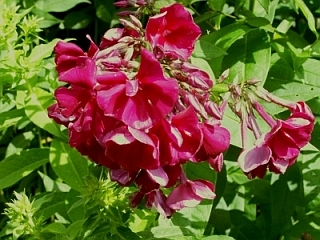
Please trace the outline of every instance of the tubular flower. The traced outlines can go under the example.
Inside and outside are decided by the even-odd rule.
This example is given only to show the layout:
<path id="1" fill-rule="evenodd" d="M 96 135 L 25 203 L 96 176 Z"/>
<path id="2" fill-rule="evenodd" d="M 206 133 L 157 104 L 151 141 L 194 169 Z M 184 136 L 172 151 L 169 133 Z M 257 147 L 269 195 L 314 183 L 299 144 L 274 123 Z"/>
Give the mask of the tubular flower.
<path id="1" fill-rule="evenodd" d="M 107 90 L 102 90 L 97 93 L 97 98 L 99 105 L 103 110 L 106 116 L 112 116 L 122 121 L 129 126 L 138 129 L 147 129 L 151 127 L 171 111 L 177 99 L 178 93 L 178 85 L 176 80 L 171 78 L 168 79 L 164 77 L 162 69 L 158 61 L 147 50 L 143 49 L 141 51 L 141 65 L 135 79 L 120 79 L 118 84 L 113 86 Z"/>
<path id="2" fill-rule="evenodd" d="M 175 210 L 179 210 L 185 207 L 194 207 L 200 203 L 204 199 L 214 199 L 215 197 L 214 191 L 214 187 L 212 183 L 204 180 L 196 180 L 192 181 L 187 179 L 183 172 L 181 175 L 181 182 L 169 195 L 167 200 L 167 204 L 170 208 Z"/>
<path id="3" fill-rule="evenodd" d="M 271 130 L 257 139 L 255 145 L 252 147 L 244 150 L 239 156 L 238 161 L 241 169 L 247 174 L 249 178 L 253 178 L 257 176 L 263 178 L 268 167 L 271 172 L 284 174 L 286 172 L 287 168 L 294 164 L 300 152 L 300 149 L 306 145 L 310 141 L 311 135 L 314 125 L 314 117 L 309 107 L 303 102 L 297 102 L 291 109 L 291 115 L 285 120 L 271 120 L 260 107 L 262 106 L 255 106 L 259 111 L 259 112 L 268 122 L 272 126 Z"/>
<path id="4" fill-rule="evenodd" d="M 134 129 L 130 127 L 123 126 L 116 129 L 106 134 L 104 141 L 106 150 L 106 156 L 111 159 L 111 161 L 119 165 L 124 170 L 130 172 L 138 171 L 140 169 L 155 169 L 160 166 L 159 159 L 158 143 L 158 139 L 156 136 L 147 134 L 142 131 Z"/>
<path id="5" fill-rule="evenodd" d="M 55 90 L 56 103 L 48 108 L 48 116 L 69 130 L 69 145 L 94 162 L 108 168 L 111 180 L 122 186 L 136 185 L 137 190 L 130 198 L 131 207 L 137 207 L 144 199 L 147 208 L 154 208 L 161 214 L 170 218 L 176 210 L 197 205 L 204 198 L 211 199 L 215 197 L 213 184 L 200 179 L 193 181 L 187 179 L 181 167 L 188 161 L 198 162 L 207 160 L 215 170 L 221 171 L 223 163 L 223 152 L 229 147 L 230 133 L 219 124 L 224 114 L 218 103 L 210 103 L 210 93 L 213 83 L 208 74 L 199 68 L 189 63 L 189 59 L 193 50 L 195 42 L 201 34 L 200 28 L 194 23 L 190 13 L 180 4 L 174 4 L 160 9 L 160 14 L 149 18 L 146 31 L 137 18 L 133 16 L 119 21 L 125 28 L 112 28 L 105 33 L 99 45 L 94 44 L 89 36 L 90 46 L 87 53 L 73 43 L 58 42 L 55 48 L 55 59 L 59 80 L 66 84 Z M 119 7 L 130 5 L 138 6 L 138 13 L 152 6 L 153 0 L 144 1 L 120 1 L 116 3 Z"/>
<path id="6" fill-rule="evenodd" d="M 172 117 L 170 124 L 167 120 L 163 120 L 153 127 L 150 131 L 159 137 L 160 141 L 160 160 L 162 164 L 169 165 L 174 165 L 178 163 L 183 160 L 185 161 L 194 156 L 199 149 L 202 143 L 202 133 L 198 125 L 198 118 L 195 112 L 191 106 L 185 110 Z"/>
<path id="7" fill-rule="evenodd" d="M 218 124 L 201 123 L 200 128 L 203 134 L 203 142 L 201 147 L 193 159 L 195 161 L 202 161 L 207 160 L 213 169 L 219 172 L 222 170 L 223 162 L 223 157 L 222 153 L 228 149 L 230 144 L 230 134 L 228 130 Z"/>
<path id="8" fill-rule="evenodd" d="M 160 14 L 152 17 L 149 20 L 146 27 L 146 39 L 150 42 L 155 54 L 159 58 L 170 58 L 177 59 L 188 60 L 194 48 L 194 44 L 201 34 L 201 30 L 194 22 L 190 13 L 184 9 L 184 7 L 180 4 L 172 4 L 171 6 L 165 7 L 160 10 Z"/>

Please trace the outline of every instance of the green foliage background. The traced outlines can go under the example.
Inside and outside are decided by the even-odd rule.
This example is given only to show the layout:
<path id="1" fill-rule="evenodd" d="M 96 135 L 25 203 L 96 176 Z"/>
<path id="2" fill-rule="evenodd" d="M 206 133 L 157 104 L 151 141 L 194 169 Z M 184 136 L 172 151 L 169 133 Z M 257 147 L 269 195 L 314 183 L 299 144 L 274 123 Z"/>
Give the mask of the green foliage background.
<path id="1" fill-rule="evenodd" d="M 53 122 L 47 116 L 47 107 L 54 103 L 53 92 L 59 85 L 52 55 L 53 48 L 59 39 L 73 40 L 86 50 L 89 44 L 85 37 L 88 33 L 98 43 L 106 30 L 119 24 L 117 13 L 121 10 L 114 8 L 112 0 L 0 0 L 0 212 L 7 215 L 0 215 L 0 239 L 166 239 L 245 240 L 249 239 L 272 240 L 320 239 L 320 42 L 319 38 L 320 20 L 320 1 L 307 0 L 180 0 L 194 15 L 195 22 L 201 27 L 203 35 L 196 45 L 191 61 L 217 78 L 225 69 L 231 69 L 227 81 L 232 82 L 236 76 L 242 81 L 254 78 L 259 79 L 264 87 L 277 96 L 294 101 L 306 101 L 315 114 L 316 122 L 311 143 L 304 148 L 297 161 L 284 175 L 268 175 L 263 179 L 248 180 L 239 168 L 236 161 L 241 148 L 238 119 L 228 110 L 222 124 L 232 133 L 232 145 L 225 157 L 225 165 L 222 172 L 217 174 L 210 169 L 206 163 L 196 165 L 191 163 L 186 165 L 186 172 L 191 179 L 204 178 L 215 183 L 217 198 L 213 201 L 205 201 L 195 208 L 182 210 L 169 219 L 164 219 L 155 212 L 141 208 L 129 210 L 127 196 L 134 190 L 130 188 L 122 189 L 108 180 L 106 170 L 90 162 L 67 144 L 68 138 L 66 130 Z M 273 104 L 265 104 L 266 109 L 279 119 L 289 114 Z M 158 9 L 176 1 L 172 0 L 156 0 L 155 5 Z M 21 214 L 28 208 L 27 215 Z"/>

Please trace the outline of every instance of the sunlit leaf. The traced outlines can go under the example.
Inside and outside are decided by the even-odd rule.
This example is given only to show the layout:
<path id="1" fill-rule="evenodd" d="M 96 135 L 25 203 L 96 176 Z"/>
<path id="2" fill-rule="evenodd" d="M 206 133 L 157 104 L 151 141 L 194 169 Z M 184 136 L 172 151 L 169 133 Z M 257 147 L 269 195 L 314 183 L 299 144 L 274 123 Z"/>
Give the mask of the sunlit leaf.
<path id="1" fill-rule="evenodd" d="M 6 188 L 14 184 L 24 177 L 26 176 L 39 167 L 45 164 L 49 161 L 49 149 L 45 148 L 40 149 L 30 149 L 22 151 L 19 153 L 12 155 L 0 162 L 0 189 Z"/>
<path id="2" fill-rule="evenodd" d="M 60 178 L 74 189 L 80 192 L 84 183 L 84 177 L 88 175 L 88 160 L 83 156 L 76 150 L 71 148 L 68 144 L 55 140 L 53 140 L 51 144 L 50 151 L 50 162 L 52 167 L 55 172 Z"/>

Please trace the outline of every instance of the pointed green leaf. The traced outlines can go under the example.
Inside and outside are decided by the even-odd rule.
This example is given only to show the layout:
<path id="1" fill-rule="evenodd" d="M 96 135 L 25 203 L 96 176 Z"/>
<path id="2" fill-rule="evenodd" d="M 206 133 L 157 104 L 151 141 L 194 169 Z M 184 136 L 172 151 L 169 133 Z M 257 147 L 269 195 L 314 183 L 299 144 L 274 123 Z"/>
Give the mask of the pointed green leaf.
<path id="1" fill-rule="evenodd" d="M 28 58 L 28 61 L 31 63 L 36 62 L 43 61 L 43 59 L 51 56 L 53 52 L 53 50 L 55 46 L 60 39 L 55 39 L 50 42 L 46 44 L 42 44 L 38 45 L 32 49 L 32 51 Z"/>
<path id="2" fill-rule="evenodd" d="M 51 193 L 46 193 L 46 195 L 42 196 L 42 197 L 35 200 L 34 205 L 37 210 L 37 211 L 34 216 L 37 217 L 41 217 L 45 220 L 51 217 L 55 214 L 58 213 L 63 216 L 66 216 L 67 209 L 66 206 L 67 200 L 66 202 L 66 197 L 68 193 L 64 192 L 53 192 Z"/>
<path id="3" fill-rule="evenodd" d="M 41 128 L 42 128 L 52 134 L 63 139 L 66 139 L 66 136 L 61 132 L 60 127 L 59 125 L 54 122 L 53 121 L 53 120 L 48 117 L 47 107 L 48 107 L 54 103 L 53 100 L 52 94 L 45 91 L 39 88 L 34 88 L 34 93 L 32 93 L 26 101 L 25 106 L 25 113 L 30 120 L 35 124 Z"/>
<path id="4" fill-rule="evenodd" d="M 271 182 L 272 182 L 271 189 L 271 217 L 272 219 L 269 239 L 273 239 L 281 234 L 287 224 L 291 222 L 291 217 L 298 203 L 299 195 L 300 192 L 301 174 L 297 164 L 292 165 L 284 175 L 279 175 L 273 174 Z"/>
<path id="5" fill-rule="evenodd" d="M 77 150 L 70 147 L 69 145 L 54 139 L 51 144 L 50 151 L 50 162 L 52 167 L 55 172 L 60 178 L 74 189 L 81 192 L 81 188 L 84 183 L 84 177 L 88 175 L 88 159 L 81 155 Z"/>
<path id="6" fill-rule="evenodd" d="M 72 8 L 78 4 L 81 3 L 89 3 L 90 5 L 90 1 L 86 0 L 67 0 L 69 1 L 63 0 L 38 0 L 35 5 L 37 6 L 35 7 L 46 12 L 64 12 Z"/>
<path id="7" fill-rule="evenodd" d="M 195 57 L 207 59 L 211 59 L 227 55 L 227 53 L 223 50 L 211 43 L 201 39 L 197 41 L 195 45 L 195 48 L 192 55 Z"/>
<path id="8" fill-rule="evenodd" d="M 269 9 L 270 0 L 258 0 L 258 1 L 267 13 L 268 13 Z"/>
<path id="9" fill-rule="evenodd" d="M 202 237 L 201 240 L 236 240 L 233 238 L 228 236 L 220 235 L 216 235 L 214 236 L 210 236 Z"/>
<path id="10" fill-rule="evenodd" d="M 96 0 L 94 2 L 94 3 L 96 7 L 96 13 L 97 17 L 106 22 L 108 22 L 110 23 L 113 19 L 115 11 L 115 8 L 112 1 Z"/>
<path id="11" fill-rule="evenodd" d="M 295 0 L 295 2 L 302 12 L 307 20 L 309 28 L 316 36 L 317 38 L 319 35 L 316 28 L 316 22 L 314 17 L 312 13 L 304 2 L 303 0 Z"/>
<path id="12" fill-rule="evenodd" d="M 45 227 L 44 228 L 42 231 L 45 232 L 49 232 L 57 234 L 65 234 L 67 231 L 66 227 L 61 223 L 57 222 L 53 222 L 55 223 L 52 223 Z"/>
<path id="13" fill-rule="evenodd" d="M 39 167 L 45 164 L 49 161 L 49 149 L 43 148 L 41 149 L 32 149 L 26 150 L 16 154 L 12 155 L 0 162 L 0 189 L 6 188 L 14 184 L 24 177 L 26 176 Z"/>
<path id="14" fill-rule="evenodd" d="M 256 30 L 248 32 L 243 38 L 236 41 L 228 50 L 228 55 L 224 57 L 223 62 L 223 69 L 227 69 L 230 68 L 229 80 L 232 82 L 236 76 L 239 78 L 239 83 L 253 78 L 261 80 L 262 84 L 266 79 L 269 68 L 271 56 L 271 49 L 270 45 L 269 38 L 266 32 L 262 30 L 256 29 Z M 260 44 L 255 44 L 258 42 Z"/>
<path id="15" fill-rule="evenodd" d="M 0 131 L 1 131 L 10 127 L 18 123 L 18 121 L 22 119 L 25 115 L 23 109 L 15 109 L 6 112 L 2 112 L 0 115 Z"/>
<path id="16" fill-rule="evenodd" d="M 23 149 L 29 145 L 34 136 L 33 132 L 29 131 L 27 132 L 25 132 L 13 138 L 13 139 L 9 144 L 6 151 L 6 156 L 4 157 L 8 157 L 12 155 L 22 151 Z"/>
<path id="17" fill-rule="evenodd" d="M 307 59 L 300 67 L 295 73 L 293 69 L 285 62 L 276 55 L 272 55 L 272 62 L 271 66 L 265 86 L 268 90 L 277 96 L 288 100 L 295 101 L 299 101 L 303 100 L 306 101 L 319 96 L 320 94 L 320 67 L 319 69 L 320 62 L 319 60 L 311 59 Z M 287 110 L 278 106 L 274 104 L 265 104 L 266 109 L 272 114 L 276 114 L 285 110 Z"/>

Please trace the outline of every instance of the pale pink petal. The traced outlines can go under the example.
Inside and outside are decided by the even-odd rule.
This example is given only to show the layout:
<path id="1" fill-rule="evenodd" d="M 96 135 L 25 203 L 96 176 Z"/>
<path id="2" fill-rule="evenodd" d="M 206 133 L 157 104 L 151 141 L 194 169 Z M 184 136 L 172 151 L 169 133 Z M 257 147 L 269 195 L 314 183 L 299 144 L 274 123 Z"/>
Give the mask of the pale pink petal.
<path id="1" fill-rule="evenodd" d="M 269 147 L 265 145 L 258 147 L 254 145 L 250 148 L 246 149 L 242 151 L 238 158 L 238 163 L 241 169 L 246 173 L 248 173 L 261 166 L 265 165 L 269 162 L 272 153 Z"/>

